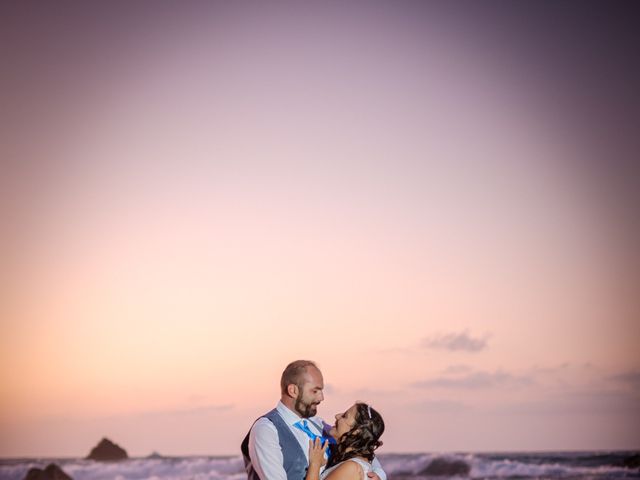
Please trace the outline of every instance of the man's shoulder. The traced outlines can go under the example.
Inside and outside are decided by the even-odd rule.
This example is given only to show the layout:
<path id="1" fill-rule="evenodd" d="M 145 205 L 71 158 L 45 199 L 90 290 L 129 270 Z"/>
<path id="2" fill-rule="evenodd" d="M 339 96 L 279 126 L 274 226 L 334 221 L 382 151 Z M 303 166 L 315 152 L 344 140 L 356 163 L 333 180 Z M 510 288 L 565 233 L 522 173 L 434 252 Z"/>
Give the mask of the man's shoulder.
<path id="1" fill-rule="evenodd" d="M 266 417 L 260 417 L 252 426 L 249 433 L 249 439 L 250 443 L 256 443 L 260 444 L 277 442 L 279 437 L 276 426 Z"/>
<path id="2" fill-rule="evenodd" d="M 269 430 L 276 430 L 276 428 L 273 422 L 267 417 L 266 416 L 262 416 L 256 420 L 251 429 L 255 431 L 268 429 Z"/>

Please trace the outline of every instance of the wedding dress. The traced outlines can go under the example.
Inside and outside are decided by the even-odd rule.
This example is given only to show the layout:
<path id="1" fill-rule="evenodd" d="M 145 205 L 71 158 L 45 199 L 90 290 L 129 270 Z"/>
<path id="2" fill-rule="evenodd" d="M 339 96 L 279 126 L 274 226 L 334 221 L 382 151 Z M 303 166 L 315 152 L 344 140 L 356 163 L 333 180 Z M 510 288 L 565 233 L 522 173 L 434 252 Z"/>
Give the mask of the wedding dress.
<path id="1" fill-rule="evenodd" d="M 367 474 L 372 468 L 370 463 L 360 458 L 354 457 L 339 463 L 328 469 L 325 469 L 321 476 L 321 480 L 325 480 L 330 474 L 334 470 L 345 462 L 351 461 L 359 464 L 362 468 L 363 473 L 362 480 L 368 480 Z"/>

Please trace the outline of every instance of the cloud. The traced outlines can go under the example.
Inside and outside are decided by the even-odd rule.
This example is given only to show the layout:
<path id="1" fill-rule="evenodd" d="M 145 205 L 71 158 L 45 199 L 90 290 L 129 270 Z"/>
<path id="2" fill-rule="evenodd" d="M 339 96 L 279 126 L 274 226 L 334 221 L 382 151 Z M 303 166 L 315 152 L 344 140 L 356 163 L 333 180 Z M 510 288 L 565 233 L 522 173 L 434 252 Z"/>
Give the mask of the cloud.
<path id="1" fill-rule="evenodd" d="M 636 370 L 634 371 L 629 371 L 609 376 L 608 379 L 612 381 L 621 383 L 629 385 L 635 389 L 640 389 L 640 371 Z"/>
<path id="2" fill-rule="evenodd" d="M 371 349 L 377 355 L 387 356 L 388 355 L 418 355 L 421 353 L 419 349 L 415 346 L 401 347 L 393 347 L 381 348 Z"/>
<path id="3" fill-rule="evenodd" d="M 442 376 L 413 383 L 411 386 L 419 388 L 434 388 L 457 389 L 483 389 L 501 387 L 521 387 L 534 383 L 532 376 L 514 375 L 500 370 L 495 372 L 474 372 L 461 376 Z"/>
<path id="4" fill-rule="evenodd" d="M 467 365 L 458 364 L 456 365 L 451 365 L 446 368 L 441 372 L 444 374 L 455 374 L 468 373 L 472 371 L 471 367 Z"/>
<path id="5" fill-rule="evenodd" d="M 392 389 L 386 389 L 363 388 L 352 391 L 352 393 L 358 398 L 363 399 L 385 397 L 393 397 L 402 395 L 402 390 Z"/>
<path id="6" fill-rule="evenodd" d="M 133 414 L 130 416 L 175 416 L 198 415 L 207 414 L 217 412 L 224 412 L 232 409 L 235 405 L 231 404 L 222 404 L 220 405 L 207 405 L 187 408 L 167 410 L 151 411 L 141 412 L 137 414 Z"/>
<path id="7" fill-rule="evenodd" d="M 488 335 L 481 337 L 473 337 L 466 331 L 459 333 L 455 333 L 441 334 L 426 338 L 422 341 L 422 345 L 424 348 L 435 349 L 441 349 L 451 351 L 479 352 L 487 348 L 488 344 Z"/>
<path id="8" fill-rule="evenodd" d="M 203 403 L 208 397 L 204 395 L 200 394 L 193 394 L 189 396 L 188 395 L 187 400 L 191 403 Z"/>
<path id="9" fill-rule="evenodd" d="M 465 411 L 472 409 L 469 406 L 459 402 L 450 400 L 426 400 L 409 405 L 408 408 L 412 411 L 429 414 L 436 413 L 453 413 Z"/>
<path id="10" fill-rule="evenodd" d="M 570 415 L 575 414 L 601 415 L 603 414 L 628 415 L 630 420 L 640 418 L 640 400 L 637 396 L 619 392 L 610 392 L 584 390 L 584 391 L 567 392 L 536 401 L 514 403 L 500 406 L 495 412 L 510 414 Z"/>
<path id="11" fill-rule="evenodd" d="M 565 372 L 572 368 L 574 369 L 578 367 L 573 365 L 568 362 L 562 362 L 564 363 L 553 366 L 546 366 L 534 365 L 530 370 L 531 373 L 536 375 L 557 374 Z"/>

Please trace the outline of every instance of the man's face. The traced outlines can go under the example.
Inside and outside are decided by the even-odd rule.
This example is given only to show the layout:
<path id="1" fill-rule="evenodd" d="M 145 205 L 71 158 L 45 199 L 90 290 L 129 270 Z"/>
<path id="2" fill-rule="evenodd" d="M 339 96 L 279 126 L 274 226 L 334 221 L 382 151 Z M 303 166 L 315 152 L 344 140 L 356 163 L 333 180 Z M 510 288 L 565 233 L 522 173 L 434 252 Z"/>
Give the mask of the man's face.
<path id="1" fill-rule="evenodd" d="M 303 418 L 308 418 L 316 415 L 317 411 L 317 406 L 324 400 L 323 391 L 323 378 L 321 373 L 316 367 L 308 367 L 302 378 L 301 386 L 299 386 L 297 395 L 294 407 L 297 413 Z"/>

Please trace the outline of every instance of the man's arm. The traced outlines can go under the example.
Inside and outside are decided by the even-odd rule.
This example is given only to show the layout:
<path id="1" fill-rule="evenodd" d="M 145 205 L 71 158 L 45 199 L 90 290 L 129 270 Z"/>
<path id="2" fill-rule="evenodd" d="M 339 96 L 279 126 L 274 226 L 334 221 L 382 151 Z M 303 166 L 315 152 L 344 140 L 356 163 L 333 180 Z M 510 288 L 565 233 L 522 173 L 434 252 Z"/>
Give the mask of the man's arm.
<path id="1" fill-rule="evenodd" d="M 248 449 L 251 462 L 261 480 L 287 480 L 287 476 L 283 464 L 283 454 L 279 443 L 278 434 L 276 428 L 271 421 L 263 417 L 256 421 L 250 432 Z"/>
<path id="2" fill-rule="evenodd" d="M 375 478 L 371 475 L 375 474 L 378 476 L 380 480 L 386 480 L 387 478 L 386 474 L 377 458 L 378 457 L 375 457 L 372 462 L 372 471 L 367 475 L 371 478 Z"/>

